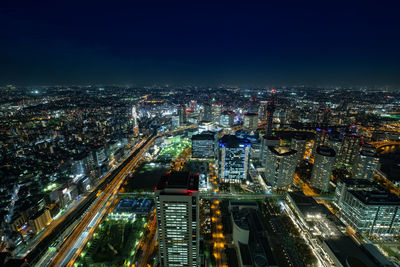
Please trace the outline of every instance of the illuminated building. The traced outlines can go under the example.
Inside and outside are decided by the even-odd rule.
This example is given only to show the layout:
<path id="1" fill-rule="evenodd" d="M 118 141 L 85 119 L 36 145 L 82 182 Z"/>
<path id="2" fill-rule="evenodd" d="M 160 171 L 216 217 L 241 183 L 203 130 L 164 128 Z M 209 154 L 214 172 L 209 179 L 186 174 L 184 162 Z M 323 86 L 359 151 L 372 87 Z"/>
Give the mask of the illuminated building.
<path id="1" fill-rule="evenodd" d="M 257 98 L 252 97 L 251 99 L 250 97 L 248 112 L 251 113 L 256 113 L 258 112 L 259 104 Z"/>
<path id="2" fill-rule="evenodd" d="M 52 220 L 48 209 L 44 209 L 40 211 L 39 211 L 35 214 L 29 219 L 29 224 L 35 233 L 37 233 L 47 226 L 51 221 Z"/>
<path id="3" fill-rule="evenodd" d="M 353 172 L 353 178 L 360 179 L 362 179 L 373 180 L 374 174 L 377 167 L 378 167 L 379 161 L 374 147 L 368 144 L 369 145 L 366 145 L 362 146 L 361 151 L 355 158 L 352 170 Z"/>
<path id="4" fill-rule="evenodd" d="M 318 146 L 316 150 L 316 154 L 315 158 L 311 176 L 311 183 L 313 187 L 322 191 L 323 192 L 327 192 L 329 188 L 330 179 L 332 170 L 335 162 L 335 157 L 336 153 L 332 148 L 325 146 Z"/>
<path id="5" fill-rule="evenodd" d="M 358 155 L 360 150 L 359 139 L 358 137 L 350 134 L 348 134 L 344 136 L 339 152 L 337 156 L 336 166 L 339 167 L 345 166 L 352 165 L 356 155 Z"/>
<path id="6" fill-rule="evenodd" d="M 278 147 L 268 146 L 266 151 L 265 160 L 265 174 L 267 182 L 274 188 L 284 188 L 289 186 L 293 181 L 293 179 L 297 161 L 296 152 L 298 151 L 285 147 Z"/>
<path id="7" fill-rule="evenodd" d="M 233 113 L 229 111 L 223 111 L 220 117 L 220 125 L 224 127 L 232 127 L 234 123 L 234 113 Z"/>
<path id="8" fill-rule="evenodd" d="M 204 121 L 211 122 L 213 120 L 212 107 L 210 104 L 206 103 L 204 103 L 203 106 L 203 116 L 202 120 Z"/>
<path id="9" fill-rule="evenodd" d="M 267 123 L 266 136 L 270 136 L 272 134 L 273 122 L 273 118 L 276 106 L 276 96 L 275 91 L 276 90 L 272 89 L 270 98 L 268 102 L 267 109 Z"/>
<path id="10" fill-rule="evenodd" d="M 256 113 L 246 113 L 247 114 L 244 114 L 243 123 L 243 127 L 246 131 L 247 130 L 253 131 L 257 129 L 258 123 L 258 114 Z"/>
<path id="11" fill-rule="evenodd" d="M 137 116 L 136 107 L 134 107 L 136 106 L 132 107 L 132 115 L 134 131 L 134 136 L 138 136 L 139 132 L 139 128 L 137 120 Z"/>
<path id="12" fill-rule="evenodd" d="M 199 179 L 198 175 L 189 174 L 189 172 L 173 172 L 161 178 L 155 190 L 159 247 L 159 254 L 160 266 L 164 267 L 171 266 L 200 266 L 199 249 L 199 206 L 198 189 Z"/>
<path id="13" fill-rule="evenodd" d="M 260 104 L 258 112 L 259 116 L 259 120 L 263 121 L 266 120 L 267 110 L 267 106 L 268 102 L 266 101 L 260 101 Z"/>
<path id="14" fill-rule="evenodd" d="M 214 156 L 215 143 L 216 143 L 215 137 L 214 133 L 210 132 L 212 133 L 203 132 L 202 134 L 194 135 L 192 137 L 192 157 L 197 158 L 213 158 Z"/>
<path id="15" fill-rule="evenodd" d="M 184 125 L 187 121 L 186 112 L 186 106 L 182 104 L 182 105 L 179 106 L 178 109 L 179 124 L 180 126 Z"/>
<path id="16" fill-rule="evenodd" d="M 297 151 L 296 158 L 297 160 L 296 165 L 300 164 L 300 163 L 303 159 L 306 150 L 307 140 L 308 142 L 306 135 L 296 134 L 291 140 L 291 149 L 292 149 Z"/>
<path id="17" fill-rule="evenodd" d="M 386 192 L 375 190 L 371 191 L 359 190 L 345 190 L 340 206 L 343 220 L 353 228 L 367 234 L 388 235 L 392 236 L 400 234 L 400 200 L 399 196 Z"/>
<path id="18" fill-rule="evenodd" d="M 212 112 L 213 122 L 219 123 L 220 121 L 220 117 L 222 112 L 223 104 L 221 103 L 213 103 L 212 106 Z"/>
<path id="19" fill-rule="evenodd" d="M 219 169 L 220 173 L 219 175 L 220 179 L 224 182 L 233 183 L 242 183 L 246 181 L 248 173 L 251 146 L 251 142 L 248 140 L 239 138 L 233 135 L 224 135 L 219 141 Z"/>
<path id="20" fill-rule="evenodd" d="M 347 190 L 362 190 L 366 191 L 371 190 L 369 191 L 375 190 L 377 189 L 376 184 L 371 181 L 363 179 L 338 179 L 335 190 L 334 201 L 335 204 L 339 207 L 341 207 L 344 195 L 346 194 Z"/>

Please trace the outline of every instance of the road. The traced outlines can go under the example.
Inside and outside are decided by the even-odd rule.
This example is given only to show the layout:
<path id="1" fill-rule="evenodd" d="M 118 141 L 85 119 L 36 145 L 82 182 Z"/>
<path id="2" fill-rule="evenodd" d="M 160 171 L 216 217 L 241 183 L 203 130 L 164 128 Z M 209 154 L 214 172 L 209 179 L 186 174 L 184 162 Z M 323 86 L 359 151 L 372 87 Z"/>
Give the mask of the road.
<path id="1" fill-rule="evenodd" d="M 142 155 L 149 147 L 158 136 L 154 136 L 146 143 L 130 161 L 130 162 L 123 167 L 108 184 L 88 210 L 85 213 L 81 221 L 70 235 L 64 241 L 58 252 L 48 266 L 72 266 L 75 261 L 97 226 L 101 221 L 116 197 L 119 189 L 126 177 L 136 165 Z"/>

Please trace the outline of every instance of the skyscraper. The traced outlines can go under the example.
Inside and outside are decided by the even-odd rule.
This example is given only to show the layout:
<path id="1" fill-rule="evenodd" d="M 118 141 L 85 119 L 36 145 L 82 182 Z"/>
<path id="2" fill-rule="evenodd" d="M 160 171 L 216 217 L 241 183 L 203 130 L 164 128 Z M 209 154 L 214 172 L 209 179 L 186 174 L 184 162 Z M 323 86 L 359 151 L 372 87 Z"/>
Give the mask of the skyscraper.
<path id="1" fill-rule="evenodd" d="M 178 111 L 179 121 L 180 126 L 186 123 L 187 120 L 186 115 L 186 106 L 182 104 L 178 107 Z"/>
<path id="2" fill-rule="evenodd" d="M 200 266 L 199 251 L 199 206 L 198 189 L 199 179 L 198 175 L 191 174 L 188 172 L 173 172 L 161 177 L 161 178 L 155 190 L 156 198 L 157 223 L 159 239 L 159 252 L 160 266 L 164 267 L 173 266 Z"/>
<path id="3" fill-rule="evenodd" d="M 267 109 L 267 125 L 266 136 L 270 136 L 272 132 L 273 122 L 273 118 L 276 106 L 275 107 L 276 102 L 276 98 L 275 91 L 276 90 L 272 89 L 270 98 L 268 102 Z"/>
<path id="4" fill-rule="evenodd" d="M 250 155 L 251 143 L 249 140 L 239 138 L 233 135 L 224 135 L 219 141 L 219 164 L 220 178 L 223 182 L 236 183 L 243 183 L 246 181 L 248 172 Z"/>
<path id="5" fill-rule="evenodd" d="M 222 112 L 223 104 L 221 103 L 213 103 L 212 106 L 212 110 L 213 122 L 219 123 L 220 121 L 220 117 Z"/>
<path id="6" fill-rule="evenodd" d="M 318 146 L 316 150 L 316 154 L 311 176 L 311 183 L 313 187 L 322 191 L 322 192 L 326 192 L 329 190 L 329 186 L 331 174 L 335 161 L 335 157 L 336 153 L 333 149 L 327 146 Z"/>
<path id="7" fill-rule="evenodd" d="M 214 150 L 216 142 L 215 138 L 215 134 L 211 132 L 203 132 L 202 134 L 194 135 L 192 137 L 192 157 L 197 158 L 213 158 L 214 156 Z"/>
<path id="8" fill-rule="evenodd" d="M 267 146 L 265 161 L 266 159 L 265 167 L 265 171 L 266 179 L 271 186 L 275 188 L 283 188 L 289 186 L 293 181 L 297 161 L 296 152 L 298 151 L 285 147 L 279 147 Z"/>
<path id="9" fill-rule="evenodd" d="M 232 127 L 234 123 L 234 113 L 229 111 L 223 111 L 220 117 L 220 125 L 224 127 Z"/>
<path id="10" fill-rule="evenodd" d="M 246 113 L 245 115 L 244 113 L 243 124 L 243 128 L 246 130 L 253 131 L 257 129 L 258 123 L 258 114 L 256 113 Z"/>
<path id="11" fill-rule="evenodd" d="M 202 120 L 204 121 L 211 122 L 213 118 L 212 111 L 212 106 L 210 104 L 206 103 L 204 103 L 203 106 L 203 116 Z"/>
<path id="12" fill-rule="evenodd" d="M 361 150 L 359 154 L 355 156 L 355 158 L 352 170 L 353 174 L 353 178 L 360 179 L 366 179 L 372 181 L 374 176 L 375 171 L 378 166 L 379 162 L 375 149 L 372 145 L 368 144 L 366 144 L 361 147 Z"/>

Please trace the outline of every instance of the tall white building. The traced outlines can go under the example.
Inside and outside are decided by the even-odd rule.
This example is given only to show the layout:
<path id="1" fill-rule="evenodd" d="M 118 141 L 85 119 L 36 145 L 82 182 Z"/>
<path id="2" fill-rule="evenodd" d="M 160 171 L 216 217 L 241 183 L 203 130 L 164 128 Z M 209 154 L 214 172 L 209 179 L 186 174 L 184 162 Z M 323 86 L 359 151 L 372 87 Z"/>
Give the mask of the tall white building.
<path id="1" fill-rule="evenodd" d="M 298 151 L 285 147 L 277 147 L 269 146 L 266 151 L 265 161 L 266 159 L 265 168 L 265 174 L 267 182 L 273 187 L 281 189 L 287 187 L 292 184 L 296 166 L 297 161 L 296 152 Z"/>
<path id="2" fill-rule="evenodd" d="M 378 166 L 379 162 L 379 160 L 376 153 L 375 152 L 375 148 L 368 144 L 362 147 L 361 151 L 355 158 L 352 170 L 353 174 L 353 178 L 360 179 L 366 179 L 372 181 L 374 176 L 375 171 Z"/>
<path id="3" fill-rule="evenodd" d="M 327 146 L 318 146 L 316 150 L 315 161 L 314 159 L 314 164 L 311 176 L 311 183 L 313 187 L 322 191 L 323 192 L 328 192 L 329 188 L 330 179 L 333 167 L 335 163 L 335 158 L 336 154 L 334 150 Z"/>
<path id="4" fill-rule="evenodd" d="M 190 174 L 187 172 L 174 172 L 162 177 L 155 190 L 156 200 L 157 221 L 159 242 L 159 258 L 161 267 L 178 266 L 200 266 L 199 251 L 199 204 L 198 189 L 199 179 L 198 175 Z"/>

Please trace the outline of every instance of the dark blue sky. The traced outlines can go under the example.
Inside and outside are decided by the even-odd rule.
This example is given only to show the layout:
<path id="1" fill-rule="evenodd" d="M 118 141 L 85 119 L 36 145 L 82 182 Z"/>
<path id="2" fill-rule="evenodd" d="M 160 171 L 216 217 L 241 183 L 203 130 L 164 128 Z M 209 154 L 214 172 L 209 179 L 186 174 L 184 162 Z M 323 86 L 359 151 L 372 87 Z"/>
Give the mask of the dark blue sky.
<path id="1" fill-rule="evenodd" d="M 399 7 L 395 2 L 341 1 L 260 1 L 209 1 L 161 2 L 147 1 L 125 4 L 115 1 L 82 1 L 78 2 L 70 1 L 38 1 L 12 1 L 0 3 L 0 84 L 11 83 L 25 85 L 86 83 L 151 84 L 156 83 L 185 84 L 189 83 L 214 85 L 223 83 L 246 85 L 335 84 L 400 85 L 400 23 L 398 13 Z"/>

